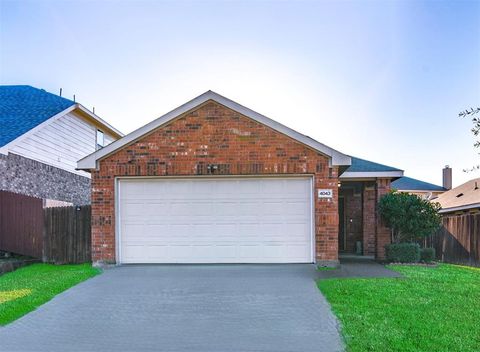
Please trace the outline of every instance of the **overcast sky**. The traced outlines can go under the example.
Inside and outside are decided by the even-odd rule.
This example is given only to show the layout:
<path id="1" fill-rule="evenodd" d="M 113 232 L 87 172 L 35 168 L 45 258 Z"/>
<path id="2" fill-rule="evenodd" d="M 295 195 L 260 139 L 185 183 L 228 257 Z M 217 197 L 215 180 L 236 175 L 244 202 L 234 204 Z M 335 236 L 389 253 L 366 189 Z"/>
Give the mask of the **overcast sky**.
<path id="1" fill-rule="evenodd" d="M 341 1 L 225 2 L 95 1 L 0 1 L 0 84 L 28 84 L 55 93 L 62 87 L 65 97 L 76 95 L 77 100 L 122 131 L 127 133 L 210 89 L 345 153 L 404 169 L 406 175 L 441 185 L 441 168 L 447 164 L 454 168 L 454 186 L 480 174 L 465 173 L 461 170 L 480 162 L 479 150 L 474 150 L 470 123 L 457 117 L 462 109 L 480 105 L 480 1 Z"/>

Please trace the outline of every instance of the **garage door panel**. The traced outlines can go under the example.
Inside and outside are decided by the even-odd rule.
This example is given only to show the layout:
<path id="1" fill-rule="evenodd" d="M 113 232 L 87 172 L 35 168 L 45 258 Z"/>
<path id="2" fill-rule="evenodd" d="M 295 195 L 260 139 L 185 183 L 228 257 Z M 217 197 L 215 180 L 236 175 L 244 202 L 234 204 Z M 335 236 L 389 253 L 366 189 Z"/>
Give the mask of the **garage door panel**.
<path id="1" fill-rule="evenodd" d="M 121 263 L 269 263 L 312 262 L 312 241 L 311 178 L 246 178 L 240 179 L 224 178 L 222 179 L 139 179 L 119 181 L 119 218 L 119 247 Z"/>

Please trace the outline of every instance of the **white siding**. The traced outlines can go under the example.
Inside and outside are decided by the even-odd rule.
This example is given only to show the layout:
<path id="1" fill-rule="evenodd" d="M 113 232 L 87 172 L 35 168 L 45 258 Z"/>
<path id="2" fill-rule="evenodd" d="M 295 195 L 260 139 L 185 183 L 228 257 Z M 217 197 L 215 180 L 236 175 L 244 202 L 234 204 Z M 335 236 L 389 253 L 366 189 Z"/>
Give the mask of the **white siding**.
<path id="1" fill-rule="evenodd" d="M 75 170 L 76 166 L 78 160 L 94 152 L 96 145 L 96 133 L 97 127 L 71 112 L 53 121 L 17 143 L 8 151 L 32 159 L 72 172 L 89 177 L 90 173 Z M 105 134 L 105 142 L 110 143 L 115 139 L 111 136 Z"/>
<path id="2" fill-rule="evenodd" d="M 104 135 L 105 141 L 105 146 L 115 141 L 115 138 L 114 137 L 107 134 Z"/>

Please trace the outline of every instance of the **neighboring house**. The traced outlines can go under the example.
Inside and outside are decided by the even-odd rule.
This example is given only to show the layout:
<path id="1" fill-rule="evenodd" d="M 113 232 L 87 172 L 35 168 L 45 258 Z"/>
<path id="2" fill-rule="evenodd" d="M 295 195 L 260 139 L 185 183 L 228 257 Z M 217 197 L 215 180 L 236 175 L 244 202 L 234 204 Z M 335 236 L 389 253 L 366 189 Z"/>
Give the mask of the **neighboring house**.
<path id="1" fill-rule="evenodd" d="M 92 173 L 92 256 L 95 263 L 317 263 L 329 265 L 338 263 L 339 248 L 346 250 L 357 237 L 340 238 L 339 216 L 346 220 L 364 244 L 362 253 L 384 259 L 384 245 L 390 242 L 390 231 L 381 222 L 376 213 L 377 202 L 390 188 L 391 181 L 403 176 L 402 170 L 348 156 L 222 96 L 209 91 L 79 161 L 78 168 Z"/>
<path id="2" fill-rule="evenodd" d="M 398 191 L 407 193 L 414 194 L 424 199 L 429 200 L 436 198 L 447 190 L 445 187 L 433 184 L 416 179 L 404 176 L 392 182 L 391 188 Z"/>
<path id="3" fill-rule="evenodd" d="M 467 182 L 444 193 L 432 201 L 437 202 L 441 205 L 440 213 L 449 215 L 455 213 L 474 213 L 480 211 L 480 178 L 474 179 Z"/>
<path id="4" fill-rule="evenodd" d="M 121 133 L 78 103 L 30 86 L 0 86 L 0 189 L 50 200 L 63 204 L 63 202 L 78 204 L 90 204 L 90 174 L 76 169 L 76 162 L 85 156 L 121 137 Z"/>

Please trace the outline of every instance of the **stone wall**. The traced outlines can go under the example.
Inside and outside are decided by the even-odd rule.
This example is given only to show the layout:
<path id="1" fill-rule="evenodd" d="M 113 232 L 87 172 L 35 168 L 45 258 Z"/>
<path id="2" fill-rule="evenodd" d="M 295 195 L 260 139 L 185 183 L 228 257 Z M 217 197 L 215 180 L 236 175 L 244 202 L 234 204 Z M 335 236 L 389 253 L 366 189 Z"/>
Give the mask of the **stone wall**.
<path id="1" fill-rule="evenodd" d="M 46 199 L 50 199 L 68 202 L 78 205 L 90 204 L 90 179 L 46 164 L 14 154 L 9 153 L 8 155 L 0 154 L 0 189 L 8 191 Z"/>

